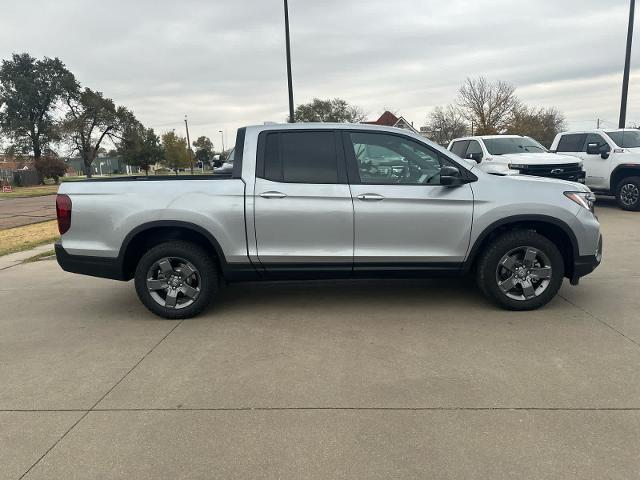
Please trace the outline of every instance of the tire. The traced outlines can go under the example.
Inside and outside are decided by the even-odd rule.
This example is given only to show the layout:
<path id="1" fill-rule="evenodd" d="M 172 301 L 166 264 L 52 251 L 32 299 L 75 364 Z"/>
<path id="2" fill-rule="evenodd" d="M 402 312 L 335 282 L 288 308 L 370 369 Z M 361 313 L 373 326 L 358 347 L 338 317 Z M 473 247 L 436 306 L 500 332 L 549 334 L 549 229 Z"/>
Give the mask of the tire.
<path id="1" fill-rule="evenodd" d="M 515 230 L 504 234 L 494 240 L 481 255 L 477 268 L 477 282 L 482 292 L 491 300 L 506 309 L 520 311 L 533 310 L 545 305 L 555 296 L 562 284 L 564 276 L 564 261 L 559 249 L 547 238 L 533 231 Z"/>
<path id="2" fill-rule="evenodd" d="M 171 241 L 157 245 L 144 254 L 138 263 L 135 273 L 135 286 L 138 296 L 145 307 L 158 316 L 168 319 L 184 319 L 193 317 L 203 311 L 214 297 L 218 289 L 218 280 L 215 262 L 206 250 L 194 244 L 183 241 Z"/>
<path id="3" fill-rule="evenodd" d="M 616 201 L 621 208 L 628 211 L 640 211 L 640 177 L 628 177 L 620 181 L 616 187 L 615 194 Z"/>

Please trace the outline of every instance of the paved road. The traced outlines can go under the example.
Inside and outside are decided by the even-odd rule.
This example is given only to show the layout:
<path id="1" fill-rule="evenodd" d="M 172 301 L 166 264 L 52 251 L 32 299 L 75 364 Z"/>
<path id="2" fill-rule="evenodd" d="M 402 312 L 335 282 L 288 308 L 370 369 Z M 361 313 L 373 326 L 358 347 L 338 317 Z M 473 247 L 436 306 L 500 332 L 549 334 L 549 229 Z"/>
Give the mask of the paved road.
<path id="1" fill-rule="evenodd" d="M 54 219 L 56 218 L 55 203 L 55 195 L 48 195 L 44 196 L 27 198 L 0 198 L 0 230 Z"/>
<path id="2" fill-rule="evenodd" d="M 614 479 L 637 478 L 640 466 L 640 255 L 639 216 L 604 205 L 599 211 L 606 236 L 605 264 L 577 288 L 565 284 L 559 297 L 543 310 L 519 314 L 501 311 L 488 304 L 468 281 L 387 281 L 231 286 L 222 293 L 222 303 L 192 321 L 163 321 L 152 316 L 138 304 L 132 285 L 62 273 L 52 260 L 22 265 L 0 273 L 0 477 L 36 479 L 205 478 L 360 478 L 499 479 L 503 478 Z"/>

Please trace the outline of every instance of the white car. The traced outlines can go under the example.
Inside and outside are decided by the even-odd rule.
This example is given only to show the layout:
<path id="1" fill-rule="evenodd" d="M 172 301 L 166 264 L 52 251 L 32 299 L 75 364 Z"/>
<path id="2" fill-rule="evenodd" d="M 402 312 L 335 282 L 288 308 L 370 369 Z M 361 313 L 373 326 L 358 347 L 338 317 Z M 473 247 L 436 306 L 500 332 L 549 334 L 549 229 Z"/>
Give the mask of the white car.
<path id="1" fill-rule="evenodd" d="M 557 135 L 550 150 L 579 158 L 583 162 L 586 173 L 586 183 L 594 192 L 614 195 L 620 207 L 626 210 L 640 211 L 640 131 L 635 129 L 601 130 L 596 130 L 564 132 Z"/>
<path id="2" fill-rule="evenodd" d="M 502 175 L 509 175 L 520 174 L 561 179 L 583 183 L 585 175 L 582 167 L 582 163 L 573 156 L 551 153 L 542 145 L 530 137 L 514 135 L 492 135 L 488 136 L 474 136 L 455 139 L 448 145 L 448 150 L 462 158 L 477 162 L 482 170 L 488 173 Z"/>

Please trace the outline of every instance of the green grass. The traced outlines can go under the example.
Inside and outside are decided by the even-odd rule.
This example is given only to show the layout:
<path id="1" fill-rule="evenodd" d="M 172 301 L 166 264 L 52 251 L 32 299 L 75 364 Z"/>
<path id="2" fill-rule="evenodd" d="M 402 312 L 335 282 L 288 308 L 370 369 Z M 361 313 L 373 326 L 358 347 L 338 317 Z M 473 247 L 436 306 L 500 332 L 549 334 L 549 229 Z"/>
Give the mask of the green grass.
<path id="1" fill-rule="evenodd" d="M 43 222 L 2 230 L 0 230 L 0 256 L 27 250 L 45 244 L 54 242 L 59 236 L 57 220 Z"/>
<path id="2" fill-rule="evenodd" d="M 13 187 L 13 191 L 9 193 L 0 191 L 0 198 L 18 198 L 35 197 L 55 194 L 58 189 L 58 185 L 42 185 L 27 187 Z"/>

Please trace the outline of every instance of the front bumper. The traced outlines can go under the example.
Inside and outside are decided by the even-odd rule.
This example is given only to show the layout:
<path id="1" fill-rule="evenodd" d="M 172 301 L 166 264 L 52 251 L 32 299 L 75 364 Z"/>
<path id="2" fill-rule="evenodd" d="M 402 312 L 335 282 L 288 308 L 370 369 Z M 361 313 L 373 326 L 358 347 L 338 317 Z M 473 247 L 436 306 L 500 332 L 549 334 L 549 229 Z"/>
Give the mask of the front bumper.
<path id="1" fill-rule="evenodd" d="M 68 272 L 82 274 L 97 277 L 119 280 L 127 280 L 123 268 L 123 262 L 118 258 L 112 258 L 77 255 L 69 254 L 63 247 L 59 239 L 55 244 L 56 259 L 61 268 Z"/>
<path id="2" fill-rule="evenodd" d="M 595 255 L 581 256 L 577 257 L 573 266 L 573 272 L 570 279 L 572 285 L 577 285 L 580 278 L 593 272 L 600 264 L 602 260 L 603 242 L 602 236 L 600 236 L 596 253 Z"/>

